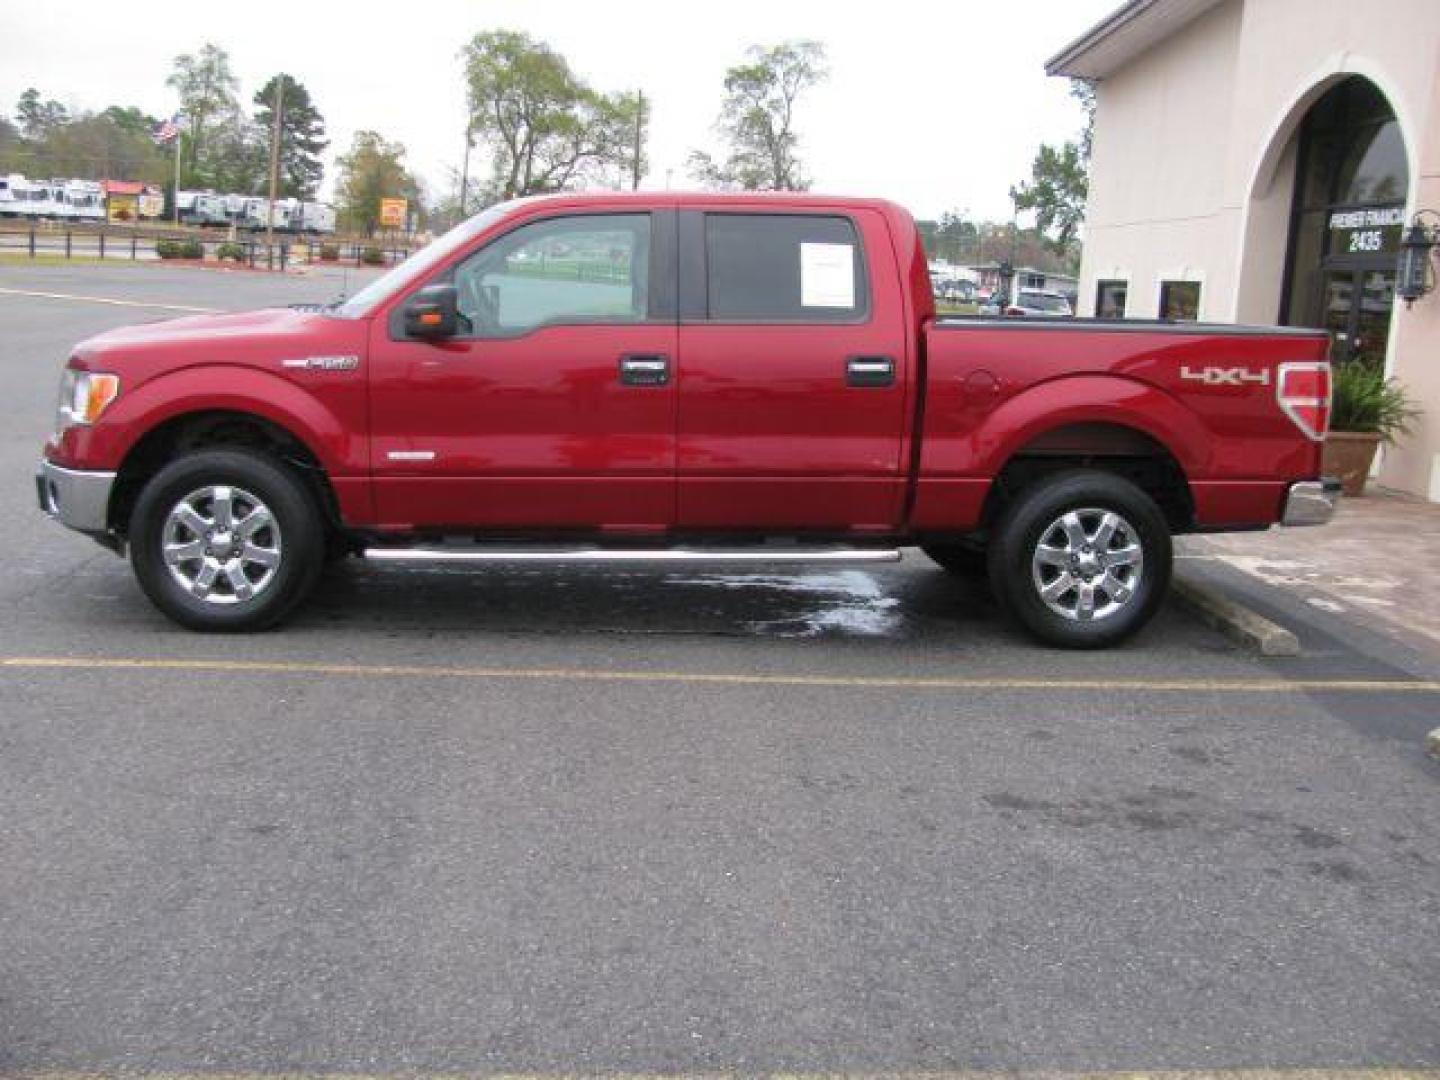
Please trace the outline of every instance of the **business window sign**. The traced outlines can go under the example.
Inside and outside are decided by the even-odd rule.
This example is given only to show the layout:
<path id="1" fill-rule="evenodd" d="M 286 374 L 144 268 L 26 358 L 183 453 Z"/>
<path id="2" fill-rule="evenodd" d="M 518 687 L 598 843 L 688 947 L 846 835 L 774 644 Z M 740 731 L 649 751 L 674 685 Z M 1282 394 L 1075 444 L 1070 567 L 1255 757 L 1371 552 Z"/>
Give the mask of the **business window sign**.
<path id="1" fill-rule="evenodd" d="M 1331 211 L 1328 224 L 1330 239 L 1329 251 L 1331 255 L 1357 255 L 1392 254 L 1398 251 L 1404 224 L 1404 206 L 1395 206 Z"/>

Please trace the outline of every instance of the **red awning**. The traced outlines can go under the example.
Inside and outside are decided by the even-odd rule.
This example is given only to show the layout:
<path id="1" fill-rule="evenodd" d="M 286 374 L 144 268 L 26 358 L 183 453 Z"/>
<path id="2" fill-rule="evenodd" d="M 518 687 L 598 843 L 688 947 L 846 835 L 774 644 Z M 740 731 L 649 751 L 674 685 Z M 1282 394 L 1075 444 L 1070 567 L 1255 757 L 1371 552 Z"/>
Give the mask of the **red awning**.
<path id="1" fill-rule="evenodd" d="M 106 195 L 139 195 L 144 192 L 145 186 L 142 182 L 105 180 L 103 184 Z"/>

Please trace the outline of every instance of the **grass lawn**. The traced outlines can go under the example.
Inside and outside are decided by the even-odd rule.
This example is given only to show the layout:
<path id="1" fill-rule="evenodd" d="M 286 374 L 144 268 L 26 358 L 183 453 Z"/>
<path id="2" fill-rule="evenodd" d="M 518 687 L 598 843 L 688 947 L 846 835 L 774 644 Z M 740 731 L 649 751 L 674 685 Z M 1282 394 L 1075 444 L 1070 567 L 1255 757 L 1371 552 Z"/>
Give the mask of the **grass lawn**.
<path id="1" fill-rule="evenodd" d="M 128 256 L 102 259 L 97 256 L 75 256 L 67 259 L 63 255 L 41 252 L 33 257 L 26 254 L 7 252 L 0 252 L 0 266 L 43 265 L 49 266 L 60 265 L 94 266 L 137 265 L 143 260 L 131 260 Z"/>

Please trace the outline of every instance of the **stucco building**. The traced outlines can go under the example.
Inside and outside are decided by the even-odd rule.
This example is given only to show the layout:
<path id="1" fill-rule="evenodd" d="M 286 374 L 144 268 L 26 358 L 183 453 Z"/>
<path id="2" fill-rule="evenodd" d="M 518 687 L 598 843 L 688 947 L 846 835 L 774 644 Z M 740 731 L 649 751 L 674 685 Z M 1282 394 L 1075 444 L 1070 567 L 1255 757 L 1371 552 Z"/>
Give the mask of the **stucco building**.
<path id="1" fill-rule="evenodd" d="M 1407 307 L 1393 296 L 1401 228 L 1422 208 L 1440 210 L 1440 0 L 1131 0 L 1049 61 L 1049 74 L 1094 80 L 1097 103 L 1079 313 L 1324 326 L 1335 334 L 1334 358 L 1382 360 L 1426 411 L 1411 437 L 1383 456 L 1381 481 L 1440 502 L 1440 291 Z"/>

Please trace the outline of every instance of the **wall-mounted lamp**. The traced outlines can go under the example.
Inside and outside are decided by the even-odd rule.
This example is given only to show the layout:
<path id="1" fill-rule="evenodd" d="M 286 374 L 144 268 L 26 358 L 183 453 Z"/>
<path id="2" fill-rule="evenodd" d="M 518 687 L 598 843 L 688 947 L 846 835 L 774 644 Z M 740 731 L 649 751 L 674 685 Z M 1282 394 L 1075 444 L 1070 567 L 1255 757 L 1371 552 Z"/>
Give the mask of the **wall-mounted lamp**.
<path id="1" fill-rule="evenodd" d="M 1431 262 L 1431 252 L 1440 241 L 1440 214 L 1428 209 L 1417 212 L 1401 241 L 1397 273 L 1396 292 L 1405 301 L 1407 308 L 1435 287 L 1435 274 Z M 1427 227 L 1421 220 L 1427 216 L 1436 220 L 1437 224 Z"/>

